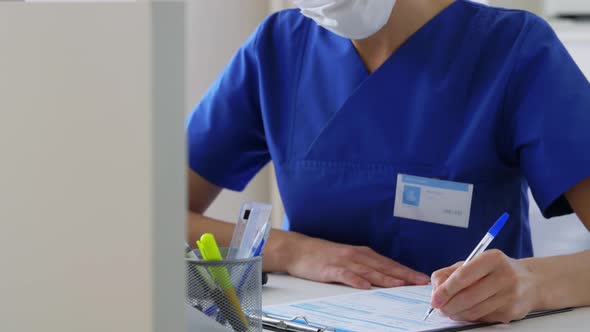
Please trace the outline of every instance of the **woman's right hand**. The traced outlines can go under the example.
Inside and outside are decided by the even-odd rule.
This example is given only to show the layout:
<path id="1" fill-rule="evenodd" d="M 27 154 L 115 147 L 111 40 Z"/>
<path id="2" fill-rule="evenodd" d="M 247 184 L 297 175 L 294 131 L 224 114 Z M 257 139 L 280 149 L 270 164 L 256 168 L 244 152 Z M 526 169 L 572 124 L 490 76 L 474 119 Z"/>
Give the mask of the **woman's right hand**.
<path id="1" fill-rule="evenodd" d="M 284 239 L 291 245 L 281 246 L 283 251 L 287 249 L 289 253 L 281 254 L 285 259 L 283 269 L 294 276 L 315 281 L 330 283 L 340 283 L 361 289 L 368 289 L 374 286 L 387 288 L 413 284 L 424 285 L 431 281 L 428 276 L 411 269 L 377 253 L 369 247 L 346 245 L 309 237 L 295 233 L 287 232 L 285 237 L 290 239 Z"/>

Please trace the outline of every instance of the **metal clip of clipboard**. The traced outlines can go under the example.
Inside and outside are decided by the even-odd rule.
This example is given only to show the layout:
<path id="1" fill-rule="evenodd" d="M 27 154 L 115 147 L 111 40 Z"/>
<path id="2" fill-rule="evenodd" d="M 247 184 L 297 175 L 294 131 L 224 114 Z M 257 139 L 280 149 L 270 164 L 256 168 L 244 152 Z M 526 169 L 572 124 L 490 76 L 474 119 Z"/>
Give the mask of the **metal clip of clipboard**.
<path id="1" fill-rule="evenodd" d="M 299 332 L 335 332 L 335 329 L 312 324 L 308 321 L 306 317 L 302 316 L 296 316 L 287 319 L 282 317 L 272 315 L 263 313 L 262 318 L 263 327 L 271 329 L 276 331 Z M 297 320 L 301 320 L 305 323 L 298 323 Z"/>

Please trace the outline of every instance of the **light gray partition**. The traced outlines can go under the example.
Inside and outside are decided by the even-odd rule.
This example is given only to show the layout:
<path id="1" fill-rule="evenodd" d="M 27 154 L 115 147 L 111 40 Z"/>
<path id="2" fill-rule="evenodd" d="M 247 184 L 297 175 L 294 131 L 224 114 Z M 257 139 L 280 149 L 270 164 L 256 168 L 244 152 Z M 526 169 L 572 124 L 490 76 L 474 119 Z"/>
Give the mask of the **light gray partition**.
<path id="1" fill-rule="evenodd" d="M 185 214 L 184 106 L 184 5 L 181 1 L 145 2 L 111 2 L 99 3 L 42 3 L 0 2 L 0 331 L 143 331 L 184 331 L 182 246 Z"/>

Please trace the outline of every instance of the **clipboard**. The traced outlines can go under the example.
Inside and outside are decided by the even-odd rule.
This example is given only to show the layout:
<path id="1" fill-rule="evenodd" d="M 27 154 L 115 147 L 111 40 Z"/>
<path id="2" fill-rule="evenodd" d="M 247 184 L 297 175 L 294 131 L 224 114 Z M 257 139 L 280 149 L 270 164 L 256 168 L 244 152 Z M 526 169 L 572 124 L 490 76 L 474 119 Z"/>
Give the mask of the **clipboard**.
<path id="1" fill-rule="evenodd" d="M 453 328 L 449 328 L 437 330 L 432 330 L 428 332 L 454 332 L 463 331 L 489 326 L 502 324 L 498 322 L 496 323 L 475 323 L 461 327 Z M 511 323 L 529 319 L 545 316 L 566 312 L 573 311 L 573 308 L 565 308 L 563 309 L 535 312 L 530 313 L 521 320 L 511 322 Z"/>
<path id="2" fill-rule="evenodd" d="M 279 305 L 268 306 L 263 308 L 262 321 L 264 329 L 272 331 L 305 332 L 336 332 L 344 330 L 373 331 L 379 327 L 393 329 L 401 328 L 417 332 L 448 332 L 463 331 L 492 325 L 496 325 L 501 323 L 484 323 L 454 322 L 447 318 L 439 315 L 433 316 L 434 321 L 427 325 L 422 324 L 422 312 L 429 302 L 430 293 L 425 286 L 411 286 L 392 289 L 382 289 L 314 299 Z M 523 320 L 571 311 L 573 307 L 556 310 L 533 312 L 527 315 Z M 421 321 L 417 322 L 417 315 Z M 419 308 L 421 313 L 416 313 Z"/>
<path id="3" fill-rule="evenodd" d="M 333 328 L 317 325 L 309 322 L 305 316 L 296 316 L 286 319 L 268 314 L 262 314 L 263 329 L 267 330 L 279 332 L 337 332 L 337 330 Z M 488 326 L 502 324 L 500 323 L 473 323 L 466 326 L 428 330 L 424 332 L 456 332 L 469 330 Z M 566 312 L 573 311 L 573 308 L 565 308 L 563 309 L 535 312 L 529 314 L 521 320 L 523 320 L 546 316 Z"/>
<path id="4" fill-rule="evenodd" d="M 329 328 L 313 324 L 308 321 L 305 316 L 295 316 L 291 318 L 286 319 L 268 314 L 263 313 L 262 318 L 263 328 L 267 330 L 275 331 L 280 332 L 284 331 L 293 332 L 336 332 L 336 330 L 332 328 Z"/>

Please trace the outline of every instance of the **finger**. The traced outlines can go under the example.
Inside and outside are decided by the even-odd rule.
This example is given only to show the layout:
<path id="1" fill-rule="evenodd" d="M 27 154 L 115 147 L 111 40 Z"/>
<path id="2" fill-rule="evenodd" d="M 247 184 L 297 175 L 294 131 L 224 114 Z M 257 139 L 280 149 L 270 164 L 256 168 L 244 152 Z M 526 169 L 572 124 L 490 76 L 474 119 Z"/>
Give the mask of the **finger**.
<path id="1" fill-rule="evenodd" d="M 327 266 L 324 270 L 324 275 L 321 281 L 326 282 L 336 282 L 344 284 L 355 288 L 362 289 L 371 289 L 371 283 L 363 277 L 356 274 L 347 268 L 339 266 Z"/>
<path id="2" fill-rule="evenodd" d="M 458 293 L 452 298 L 442 307 L 440 309 L 445 315 L 450 316 L 460 313 L 477 306 L 501 291 L 503 284 L 496 272 L 491 274 L 486 276 Z"/>
<path id="3" fill-rule="evenodd" d="M 399 279 L 411 284 L 427 284 L 430 279 L 428 276 L 398 263 L 387 257 L 380 255 L 370 248 L 361 246 L 359 252 L 353 256 L 356 262 L 370 266 L 370 267 L 394 278 Z"/>
<path id="4" fill-rule="evenodd" d="M 398 287 L 404 285 L 405 283 L 404 281 L 387 275 L 376 270 L 371 267 L 364 265 L 353 263 L 348 266 L 351 271 L 368 281 L 374 286 L 390 288 L 393 287 Z"/>
<path id="5" fill-rule="evenodd" d="M 435 289 L 440 285 L 446 281 L 451 274 L 457 269 L 463 265 L 463 262 L 458 262 L 453 265 L 436 271 L 432 274 L 431 278 L 431 282 L 433 286 L 434 290 Z"/>
<path id="6" fill-rule="evenodd" d="M 504 293 L 497 293 L 477 305 L 459 313 L 450 316 L 451 319 L 458 321 L 481 321 L 492 322 L 488 318 L 494 318 L 493 315 L 496 312 L 506 304 L 507 302 L 508 295 Z M 493 320 L 493 322 L 497 322 L 499 320 Z"/>
<path id="7" fill-rule="evenodd" d="M 496 251 L 489 251 L 493 253 L 485 253 L 480 255 L 468 263 L 459 268 L 442 284 L 437 288 L 433 294 L 432 304 L 435 308 L 439 308 L 446 304 L 447 302 L 461 290 L 470 286 L 483 277 L 495 270 L 497 265 L 500 260 Z"/>

